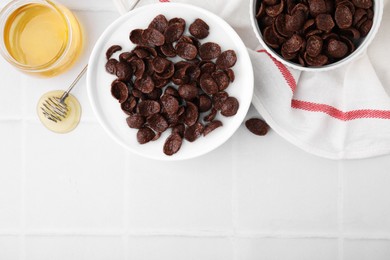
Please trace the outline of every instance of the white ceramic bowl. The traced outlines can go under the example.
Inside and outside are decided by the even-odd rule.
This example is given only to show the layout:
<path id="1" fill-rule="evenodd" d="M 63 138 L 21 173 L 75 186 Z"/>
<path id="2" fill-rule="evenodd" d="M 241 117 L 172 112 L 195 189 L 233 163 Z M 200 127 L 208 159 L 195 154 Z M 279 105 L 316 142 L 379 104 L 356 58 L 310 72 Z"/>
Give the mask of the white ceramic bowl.
<path id="1" fill-rule="evenodd" d="M 230 138 L 243 121 L 251 103 L 254 82 L 252 65 L 245 46 L 239 36 L 224 20 L 210 12 L 200 8 L 189 5 L 172 3 L 154 4 L 138 8 L 121 17 L 112 23 L 105 31 L 97 42 L 90 57 L 87 78 L 88 95 L 93 109 L 100 123 L 112 138 L 125 147 L 133 152 L 146 157 L 162 160 L 179 160 L 197 157 L 213 150 Z M 203 19 L 210 27 L 210 35 L 200 42 L 212 41 L 220 44 L 222 50 L 234 49 L 237 55 L 237 62 L 233 69 L 236 77 L 234 82 L 229 85 L 227 92 L 238 99 L 240 106 L 236 115 L 231 117 L 225 117 L 218 115 L 217 119 L 222 121 L 223 125 L 205 137 L 201 137 L 192 143 L 184 140 L 180 150 L 172 156 L 168 156 L 163 153 L 164 142 L 171 132 L 170 128 L 156 141 L 141 145 L 137 142 L 136 135 L 137 131 L 128 127 L 126 121 L 126 116 L 121 109 L 118 101 L 113 98 L 110 91 L 111 82 L 116 78 L 105 71 L 106 58 L 105 53 L 108 48 L 115 44 L 121 45 L 124 51 L 129 51 L 135 47 L 129 40 L 129 32 L 137 28 L 146 28 L 153 18 L 162 13 L 169 19 L 176 17 L 180 17 L 186 20 L 187 28 L 197 18 Z"/>
<path id="2" fill-rule="evenodd" d="M 376 34 L 379 28 L 383 13 L 383 0 L 373 0 L 373 10 L 374 12 L 373 25 L 368 35 L 362 39 L 360 44 L 353 53 L 342 59 L 334 63 L 323 66 L 317 67 L 305 67 L 298 64 L 285 59 L 271 48 L 267 45 L 263 39 L 263 36 L 257 22 L 256 16 L 257 8 L 257 4 L 260 0 L 250 0 L 250 16 L 252 27 L 257 37 L 261 44 L 274 58 L 282 63 L 287 66 L 291 68 L 303 71 L 326 71 L 338 68 L 350 62 L 364 53 L 367 48 L 372 41 Z"/>

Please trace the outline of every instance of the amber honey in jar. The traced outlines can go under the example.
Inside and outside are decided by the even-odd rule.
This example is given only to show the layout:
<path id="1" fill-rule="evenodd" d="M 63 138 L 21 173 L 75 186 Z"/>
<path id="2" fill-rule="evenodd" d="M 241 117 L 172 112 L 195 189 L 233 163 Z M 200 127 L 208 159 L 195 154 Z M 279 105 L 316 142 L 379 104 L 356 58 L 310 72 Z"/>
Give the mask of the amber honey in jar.
<path id="1" fill-rule="evenodd" d="M 76 61 L 82 50 L 83 42 L 81 27 L 76 17 L 65 7 L 52 1 L 44 0 L 13 0 L 1 10 L 0 17 L 1 38 L 0 50 L 3 57 L 11 64 L 22 71 L 36 75 L 50 77 L 57 75 L 65 71 Z"/>

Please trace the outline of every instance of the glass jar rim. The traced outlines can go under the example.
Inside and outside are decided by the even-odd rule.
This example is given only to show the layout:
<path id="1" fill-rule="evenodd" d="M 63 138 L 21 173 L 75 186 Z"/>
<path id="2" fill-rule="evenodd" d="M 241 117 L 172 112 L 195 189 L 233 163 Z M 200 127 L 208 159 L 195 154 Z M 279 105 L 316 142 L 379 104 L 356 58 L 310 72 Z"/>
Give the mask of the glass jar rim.
<path id="1" fill-rule="evenodd" d="M 0 48 L 0 52 L 5 59 L 10 63 L 21 70 L 30 72 L 35 73 L 44 72 L 49 70 L 61 63 L 66 56 L 69 51 L 72 40 L 73 34 L 71 22 L 66 14 L 58 8 L 58 4 L 51 0 L 11 0 L 0 12 L 0 33 L 1 39 Z M 4 28 L 7 21 L 10 15 L 19 8 L 29 4 L 41 4 L 46 6 L 52 10 L 63 19 L 67 29 L 67 41 L 64 46 L 62 46 L 59 52 L 59 57 L 54 60 L 54 58 L 46 63 L 36 66 L 32 66 L 26 65 L 17 61 L 9 52 L 6 47 L 4 43 Z"/>

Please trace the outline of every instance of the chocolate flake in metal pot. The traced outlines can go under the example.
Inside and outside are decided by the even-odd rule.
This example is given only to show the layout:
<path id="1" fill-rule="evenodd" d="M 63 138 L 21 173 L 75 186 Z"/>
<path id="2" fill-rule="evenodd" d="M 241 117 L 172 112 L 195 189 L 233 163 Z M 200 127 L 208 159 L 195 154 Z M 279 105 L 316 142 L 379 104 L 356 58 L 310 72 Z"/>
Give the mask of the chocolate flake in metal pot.
<path id="1" fill-rule="evenodd" d="M 216 108 L 212 108 L 209 114 L 204 117 L 203 120 L 203 121 L 208 122 L 210 122 L 214 120 L 217 114 L 218 110 Z"/>
<path id="2" fill-rule="evenodd" d="M 160 57 L 155 57 L 152 63 L 154 71 L 158 73 L 162 73 L 167 69 L 171 62 L 171 61 L 168 60 L 164 58 Z"/>
<path id="3" fill-rule="evenodd" d="M 143 31 L 142 37 L 143 41 L 152 46 L 160 46 L 164 44 L 165 42 L 165 38 L 163 34 L 157 30 L 149 28 Z"/>
<path id="4" fill-rule="evenodd" d="M 224 90 L 229 86 L 230 82 L 229 78 L 224 71 L 217 71 L 211 74 L 211 75 L 217 84 L 218 86 L 219 91 L 223 91 Z"/>
<path id="5" fill-rule="evenodd" d="M 308 0 L 309 7 L 310 13 L 313 17 L 315 17 L 320 14 L 325 13 L 327 10 L 325 0 Z"/>
<path id="6" fill-rule="evenodd" d="M 192 100 L 198 97 L 198 89 L 195 82 L 190 84 L 184 84 L 180 86 L 179 86 L 178 90 L 180 97 L 181 97 L 186 100 Z"/>
<path id="7" fill-rule="evenodd" d="M 126 84 L 118 80 L 115 80 L 111 85 L 111 93 L 113 97 L 119 101 L 119 103 L 122 103 L 126 101 L 128 97 L 129 93 L 129 92 L 128 88 Z"/>
<path id="8" fill-rule="evenodd" d="M 197 55 L 197 48 L 192 44 L 184 42 L 180 43 L 179 42 L 176 46 L 176 52 L 178 56 L 187 60 L 193 60 Z"/>
<path id="9" fill-rule="evenodd" d="M 137 105 L 137 101 L 135 97 L 129 94 L 129 96 L 127 100 L 125 102 L 121 103 L 121 108 L 124 113 L 128 115 L 129 115 L 133 114 L 134 110 Z"/>
<path id="10" fill-rule="evenodd" d="M 281 35 L 285 37 L 290 37 L 294 34 L 293 33 L 292 31 L 288 31 L 286 28 L 285 14 L 281 14 L 277 16 L 275 20 L 274 25 L 275 26 L 274 31 L 275 31 Z"/>
<path id="11" fill-rule="evenodd" d="M 236 54 L 234 50 L 228 50 L 223 52 L 222 52 L 220 56 L 217 58 L 216 63 L 217 67 L 222 70 L 230 68 L 234 66 L 237 60 L 237 58 Z"/>
<path id="12" fill-rule="evenodd" d="M 148 127 L 143 127 L 139 129 L 137 133 L 137 140 L 140 144 L 144 144 L 150 142 L 155 136 L 155 134 L 153 130 Z"/>
<path id="13" fill-rule="evenodd" d="M 320 14 L 316 17 L 315 21 L 316 21 L 317 28 L 321 30 L 326 32 L 330 32 L 333 28 L 335 25 L 331 15 L 329 14 Z"/>
<path id="14" fill-rule="evenodd" d="M 344 36 L 340 36 L 340 40 L 341 40 L 345 43 L 347 44 L 349 53 L 351 53 L 351 52 L 355 51 L 355 47 L 354 43 L 350 40 L 350 38 Z"/>
<path id="15" fill-rule="evenodd" d="M 105 67 L 107 72 L 111 74 L 116 75 L 116 64 L 119 62 L 115 59 L 109 59 L 106 63 Z"/>
<path id="16" fill-rule="evenodd" d="M 149 25 L 148 28 L 152 28 L 158 30 L 159 32 L 164 33 L 165 30 L 168 26 L 168 21 L 164 15 L 160 14 L 161 15 L 156 16 Z"/>
<path id="17" fill-rule="evenodd" d="M 222 105 L 221 109 L 221 113 L 222 115 L 227 117 L 234 116 L 237 112 L 239 108 L 239 104 L 238 100 L 234 97 L 228 97 Z"/>
<path id="18" fill-rule="evenodd" d="M 323 66 L 323 65 L 327 64 L 329 59 L 328 58 L 326 55 L 320 54 L 318 56 L 314 57 L 312 57 L 306 53 L 304 55 L 304 59 L 306 63 L 310 66 L 315 66 L 315 67 L 319 66 Z"/>
<path id="19" fill-rule="evenodd" d="M 129 127 L 135 129 L 139 129 L 143 126 L 145 122 L 145 118 L 139 114 L 131 114 L 126 120 L 127 123 Z"/>
<path id="20" fill-rule="evenodd" d="M 124 81 L 130 81 L 133 75 L 133 72 L 131 66 L 124 62 L 119 62 L 115 65 L 116 67 L 116 76 L 117 76 L 119 80 Z"/>
<path id="21" fill-rule="evenodd" d="M 200 113 L 205 112 L 211 109 L 212 107 L 212 101 L 210 97 L 206 94 L 200 94 L 198 100 L 198 108 Z"/>
<path id="22" fill-rule="evenodd" d="M 306 33 L 307 31 L 315 29 L 316 25 L 315 26 L 315 21 L 314 19 L 310 19 L 306 21 L 303 27 L 303 31 Z"/>
<path id="23" fill-rule="evenodd" d="M 221 121 L 217 120 L 216 120 L 214 121 L 213 121 L 208 124 L 204 127 L 203 136 L 206 136 L 217 128 L 222 126 L 223 125 Z"/>
<path id="24" fill-rule="evenodd" d="M 141 78 L 136 80 L 134 84 L 134 87 L 139 90 L 143 93 L 148 93 L 152 92 L 155 87 L 155 84 L 152 79 L 149 75 L 145 75 Z"/>
<path id="25" fill-rule="evenodd" d="M 296 34 L 294 34 L 291 38 L 286 41 L 282 46 L 282 51 L 283 49 L 288 53 L 295 53 L 299 51 L 302 48 L 304 40 L 303 41 L 302 37 Z"/>
<path id="26" fill-rule="evenodd" d="M 295 32 L 300 30 L 304 25 L 306 21 L 305 16 L 305 14 L 303 10 L 298 10 L 293 14 L 292 15 L 286 14 L 285 16 L 285 20 L 286 24 L 285 26 L 287 31 Z"/>
<path id="27" fill-rule="evenodd" d="M 287 52 L 285 48 L 282 48 L 281 51 L 282 57 L 287 60 L 292 60 L 296 58 L 298 54 L 298 52 L 291 53 Z"/>
<path id="28" fill-rule="evenodd" d="M 159 113 L 160 111 L 161 106 L 160 106 L 159 102 L 151 100 L 146 100 L 142 101 L 138 104 L 137 109 L 139 110 L 139 114 L 140 114 L 143 116 L 147 117 L 154 114 Z"/>
<path id="29" fill-rule="evenodd" d="M 328 43 L 327 48 L 327 52 L 331 57 L 336 58 L 343 58 L 348 52 L 348 46 L 344 42 L 336 40 L 337 39 L 331 39 Z"/>
<path id="30" fill-rule="evenodd" d="M 363 37 L 367 36 L 372 27 L 373 23 L 373 21 L 372 20 L 368 20 L 366 21 L 360 26 L 359 30 L 362 37 Z"/>
<path id="31" fill-rule="evenodd" d="M 355 26 L 356 28 L 360 28 L 362 25 L 362 24 L 368 20 L 367 16 L 364 16 L 361 20 L 357 22 Z"/>
<path id="32" fill-rule="evenodd" d="M 365 16 L 367 19 L 367 10 L 360 8 L 359 8 L 355 11 L 353 19 L 353 24 L 355 27 L 357 23 L 360 22 Z"/>
<path id="33" fill-rule="evenodd" d="M 168 87 L 166 90 L 164 95 L 162 96 L 161 97 L 160 101 L 165 112 L 168 114 L 173 115 L 171 114 L 176 114 L 179 108 L 179 103 L 177 99 L 173 96 L 167 93 L 168 91 L 167 92 Z"/>
<path id="34" fill-rule="evenodd" d="M 228 69 L 225 71 L 229 78 L 230 82 L 234 82 L 235 78 L 235 75 L 233 70 L 232 69 Z"/>
<path id="35" fill-rule="evenodd" d="M 261 2 L 268 6 L 270 6 L 278 4 L 280 1 L 281 0 L 264 0 Z"/>
<path id="36" fill-rule="evenodd" d="M 184 117 L 184 122 L 187 126 L 191 126 L 195 124 L 198 120 L 199 114 L 197 106 L 194 103 L 187 101 L 186 104 L 187 105 L 185 110 Z"/>
<path id="37" fill-rule="evenodd" d="M 143 44 L 143 40 L 142 40 L 143 38 L 142 37 L 144 30 L 140 29 L 134 29 L 136 30 L 132 30 L 129 36 L 130 41 L 135 44 Z"/>
<path id="38" fill-rule="evenodd" d="M 108 61 L 114 53 L 118 51 L 122 50 L 122 47 L 118 45 L 114 45 L 110 47 L 106 52 L 106 57 Z"/>
<path id="39" fill-rule="evenodd" d="M 373 1 L 371 0 L 352 0 L 353 4 L 357 7 L 359 8 L 368 9 L 372 7 L 373 3 Z"/>
<path id="40" fill-rule="evenodd" d="M 199 49 L 199 56 L 200 56 L 202 60 L 211 60 L 217 58 L 221 53 L 221 48 L 217 43 L 211 42 L 207 42 L 203 44 L 202 44 Z"/>
<path id="41" fill-rule="evenodd" d="M 314 36 L 310 36 L 307 41 L 306 48 L 306 50 L 307 54 L 313 57 L 315 57 L 321 53 L 323 45 L 323 41 L 320 36 L 315 35 Z"/>
<path id="42" fill-rule="evenodd" d="M 335 19 L 336 23 L 340 29 L 345 29 L 351 27 L 353 20 L 353 16 L 348 6 L 341 4 L 336 7 L 335 15 Z"/>
<path id="43" fill-rule="evenodd" d="M 281 14 L 284 8 L 284 0 L 281 0 L 279 4 L 271 6 L 266 7 L 266 11 L 267 15 L 271 16 L 272 17 L 276 17 L 280 14 Z"/>
<path id="44" fill-rule="evenodd" d="M 202 20 L 198 18 L 189 26 L 189 31 L 191 35 L 198 39 L 202 39 L 206 38 L 209 34 L 209 26 Z"/>
<path id="45" fill-rule="evenodd" d="M 265 13 L 265 9 L 266 7 L 264 3 L 265 2 L 261 2 L 257 12 L 256 15 L 256 19 L 258 19 L 263 16 L 264 16 Z"/>
<path id="46" fill-rule="evenodd" d="M 149 127 L 155 131 L 161 133 L 165 131 L 168 127 L 168 124 L 166 120 L 161 114 L 157 113 L 148 117 L 146 121 Z"/>
<path id="47" fill-rule="evenodd" d="M 204 127 L 200 122 L 196 122 L 196 123 L 186 128 L 184 133 L 184 137 L 187 141 L 192 142 L 193 142 L 203 133 Z"/>
<path id="48" fill-rule="evenodd" d="M 201 75 L 200 80 L 200 86 L 205 93 L 211 95 L 212 95 L 218 92 L 219 90 L 217 83 L 215 81 L 211 75 L 212 74 L 206 73 L 205 73 Z"/>
<path id="49" fill-rule="evenodd" d="M 170 156 L 176 153 L 180 150 L 182 143 L 182 138 L 179 134 L 175 133 L 172 133 L 166 140 L 164 144 L 163 151 L 166 155 Z"/>
<path id="50" fill-rule="evenodd" d="M 169 25 L 164 34 L 166 43 L 172 43 L 180 39 L 181 36 L 183 35 L 185 27 L 182 23 L 176 23 Z"/>
<path id="51" fill-rule="evenodd" d="M 276 49 L 279 48 L 279 43 L 278 39 L 275 34 L 275 32 L 272 27 L 273 26 L 268 26 L 268 27 L 264 29 L 263 34 L 264 39 L 265 43 L 272 48 Z"/>
<path id="52" fill-rule="evenodd" d="M 256 118 L 251 118 L 245 122 L 245 125 L 249 131 L 256 135 L 261 136 L 267 135 L 269 128 L 268 124 L 264 121 L 260 119 Z"/>

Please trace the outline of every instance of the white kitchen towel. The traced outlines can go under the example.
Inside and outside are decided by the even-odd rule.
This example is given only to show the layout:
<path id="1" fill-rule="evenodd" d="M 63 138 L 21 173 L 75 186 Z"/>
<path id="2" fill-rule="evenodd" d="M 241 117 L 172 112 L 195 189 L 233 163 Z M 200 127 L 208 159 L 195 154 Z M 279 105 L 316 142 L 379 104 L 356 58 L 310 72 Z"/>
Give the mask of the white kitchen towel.
<path id="1" fill-rule="evenodd" d="M 353 62 L 339 69 L 325 72 L 302 72 L 288 68 L 274 59 L 260 47 L 252 30 L 249 15 L 249 0 L 202 0 L 198 1 L 180 0 L 141 0 L 139 6 L 154 3 L 180 2 L 195 5 L 209 10 L 225 19 L 239 34 L 247 46 L 252 59 L 255 75 L 255 87 L 253 105 L 276 132 L 292 143 L 308 152 L 327 158 L 340 159 L 365 158 L 390 153 L 390 53 L 388 49 L 390 45 L 390 7 L 389 0 L 385 0 L 382 23 L 377 35 L 365 54 Z M 121 13 L 125 13 L 137 0 L 113 0 Z"/>

